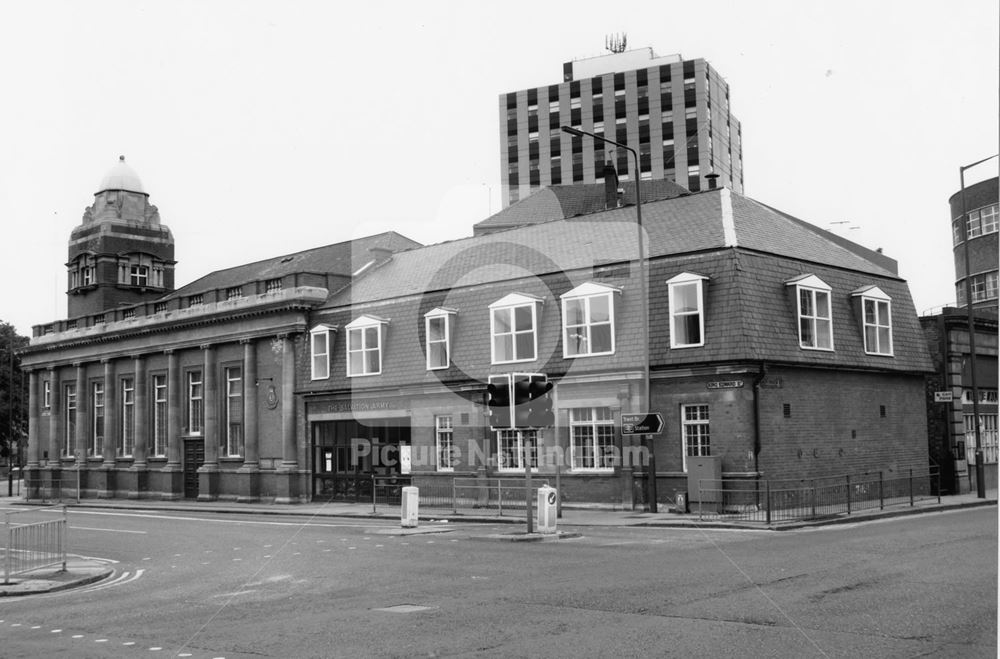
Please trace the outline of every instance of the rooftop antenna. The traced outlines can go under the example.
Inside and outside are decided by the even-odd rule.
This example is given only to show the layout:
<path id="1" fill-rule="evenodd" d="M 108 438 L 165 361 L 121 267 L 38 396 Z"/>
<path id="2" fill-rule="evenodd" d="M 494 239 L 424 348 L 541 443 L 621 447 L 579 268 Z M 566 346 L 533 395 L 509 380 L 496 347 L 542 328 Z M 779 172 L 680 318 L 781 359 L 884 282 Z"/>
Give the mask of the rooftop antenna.
<path id="1" fill-rule="evenodd" d="M 605 42 L 605 49 L 616 54 L 624 52 L 627 46 L 627 33 L 616 34 L 606 35 Z"/>

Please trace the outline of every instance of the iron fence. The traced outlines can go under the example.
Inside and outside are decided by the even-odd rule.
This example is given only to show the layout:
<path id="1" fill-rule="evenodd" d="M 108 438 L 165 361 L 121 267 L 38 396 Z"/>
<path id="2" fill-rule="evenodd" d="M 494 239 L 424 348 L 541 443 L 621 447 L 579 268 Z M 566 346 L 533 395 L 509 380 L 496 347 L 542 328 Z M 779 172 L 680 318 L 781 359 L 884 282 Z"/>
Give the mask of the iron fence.
<path id="1" fill-rule="evenodd" d="M 915 505 L 916 501 L 936 497 L 940 503 L 940 474 L 936 468 L 878 472 L 796 481 L 765 481 L 729 479 L 699 481 L 698 491 L 691 494 L 690 506 L 698 511 L 699 519 L 722 519 L 770 523 L 820 518 L 899 505 Z"/>
<path id="2" fill-rule="evenodd" d="M 527 497 L 524 478 L 500 478 L 452 477 L 420 481 L 418 490 L 420 508 L 448 509 L 456 513 L 460 509 L 468 509 L 486 513 L 494 513 L 501 516 L 512 511 L 524 511 L 526 501 L 533 502 L 538 488 L 550 484 L 546 478 L 532 480 L 531 495 Z M 388 478 L 377 477 L 372 479 L 371 487 L 373 512 L 377 510 L 378 505 L 401 505 L 403 487 L 410 484 L 410 478 Z"/>
<path id="3" fill-rule="evenodd" d="M 4 557 L 4 584 L 10 584 L 10 578 L 34 570 L 59 565 L 66 570 L 67 517 L 66 505 L 27 510 L 7 512 L 5 516 L 6 539 Z M 15 523 L 15 516 L 33 514 L 47 514 L 61 511 L 61 518 L 33 522 Z"/>

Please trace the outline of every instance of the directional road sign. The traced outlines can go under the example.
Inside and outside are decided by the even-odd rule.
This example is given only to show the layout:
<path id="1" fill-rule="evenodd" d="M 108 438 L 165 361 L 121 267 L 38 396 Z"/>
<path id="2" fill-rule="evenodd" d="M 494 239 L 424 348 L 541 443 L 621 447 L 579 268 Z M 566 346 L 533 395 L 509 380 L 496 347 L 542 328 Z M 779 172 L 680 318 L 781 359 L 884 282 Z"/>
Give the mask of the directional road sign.
<path id="1" fill-rule="evenodd" d="M 648 434 L 660 434 L 663 427 L 663 419 L 660 413 L 651 413 L 627 414 L 622 414 L 621 419 L 621 431 L 623 435 Z"/>

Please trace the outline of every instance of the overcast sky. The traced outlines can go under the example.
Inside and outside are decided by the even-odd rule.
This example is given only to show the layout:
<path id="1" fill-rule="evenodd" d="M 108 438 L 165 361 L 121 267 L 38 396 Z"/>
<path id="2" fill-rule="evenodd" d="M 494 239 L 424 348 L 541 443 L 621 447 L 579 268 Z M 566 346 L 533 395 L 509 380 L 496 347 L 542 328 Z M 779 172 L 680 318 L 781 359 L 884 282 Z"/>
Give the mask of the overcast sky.
<path id="1" fill-rule="evenodd" d="M 105 173 L 124 154 L 176 239 L 177 286 L 217 269 L 391 229 L 426 244 L 471 235 L 471 224 L 500 209 L 498 94 L 561 81 L 562 62 L 602 54 L 606 33 L 627 32 L 629 46 L 708 60 L 730 84 L 732 113 L 742 122 L 746 195 L 896 258 L 919 311 L 955 301 L 948 200 L 959 188 L 959 167 L 998 152 L 998 9 L 996 0 L 904 1 L 526 2 L 351 2 L 351 10 L 329 2 L 92 1 L 0 2 L 0 219 L 6 228 L 0 249 L 0 317 L 28 336 L 32 325 L 66 317 L 66 242 Z M 997 175 L 995 160 L 967 174 L 970 182 Z"/>

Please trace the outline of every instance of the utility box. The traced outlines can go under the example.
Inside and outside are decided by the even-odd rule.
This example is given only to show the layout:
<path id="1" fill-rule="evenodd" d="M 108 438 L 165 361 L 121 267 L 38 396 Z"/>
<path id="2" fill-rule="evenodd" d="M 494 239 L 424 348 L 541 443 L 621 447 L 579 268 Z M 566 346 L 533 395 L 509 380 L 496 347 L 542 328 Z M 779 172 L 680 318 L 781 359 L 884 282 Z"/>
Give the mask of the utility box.
<path id="1" fill-rule="evenodd" d="M 715 456 L 688 456 L 686 459 L 688 479 L 688 506 L 693 511 L 699 509 L 707 511 L 719 511 L 723 501 L 722 492 L 722 480 L 721 457 Z"/>
<path id="2" fill-rule="evenodd" d="M 537 528 L 539 533 L 546 534 L 552 534 L 556 533 L 557 527 L 557 493 L 556 489 L 548 486 L 543 486 L 538 489 L 537 496 Z"/>
<path id="3" fill-rule="evenodd" d="M 402 488 L 401 510 L 401 526 L 404 528 L 414 528 L 418 526 L 419 489 L 413 486 L 407 486 Z"/>

